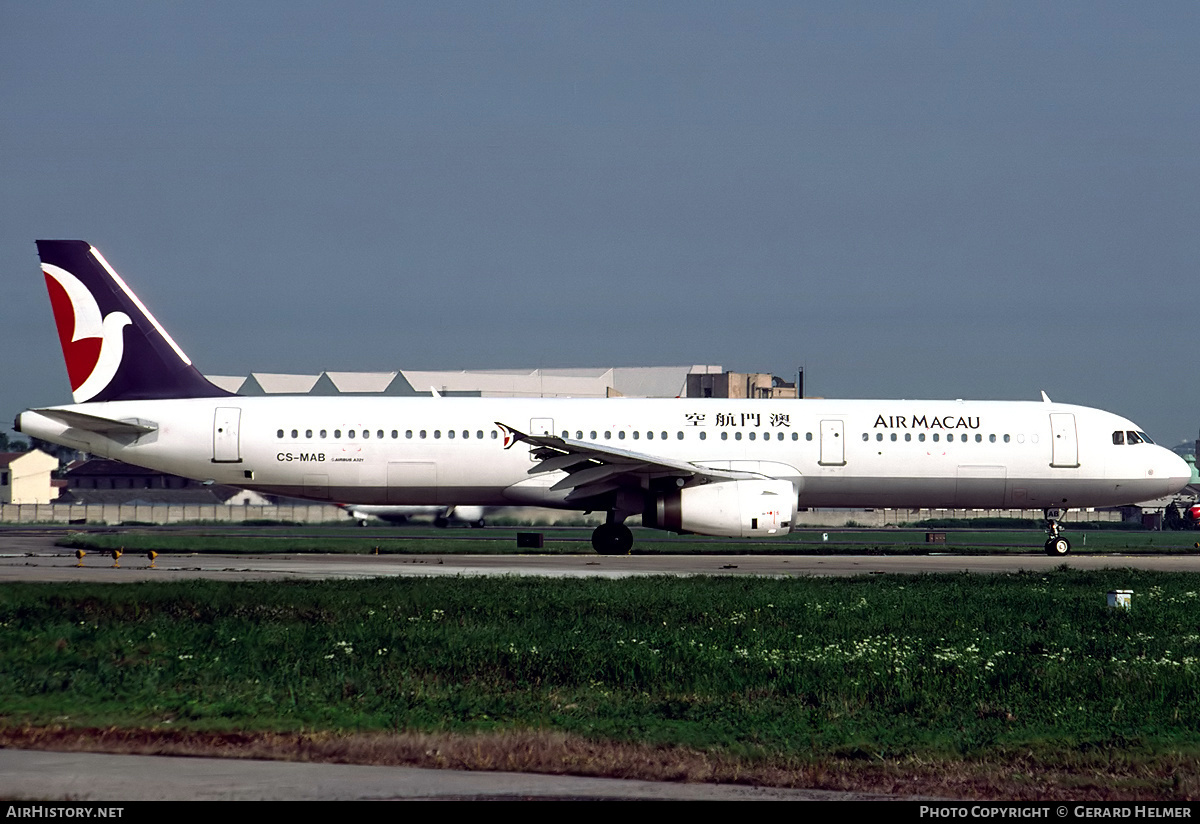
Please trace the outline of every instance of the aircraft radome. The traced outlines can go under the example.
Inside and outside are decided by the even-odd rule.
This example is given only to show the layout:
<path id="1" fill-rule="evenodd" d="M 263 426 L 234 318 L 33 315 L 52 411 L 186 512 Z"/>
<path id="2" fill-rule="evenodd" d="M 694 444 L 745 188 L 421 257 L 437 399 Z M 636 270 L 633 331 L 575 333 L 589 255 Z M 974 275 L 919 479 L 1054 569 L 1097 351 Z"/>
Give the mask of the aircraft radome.
<path id="1" fill-rule="evenodd" d="M 798 507 L 949 508 L 1036 508 L 1046 511 L 1049 553 L 1063 555 L 1071 549 L 1057 522 L 1066 508 L 1114 506 L 1163 497 L 1182 489 L 1191 475 L 1186 462 L 1151 441 L 1133 422 L 1103 410 L 1043 401 L 620 399 L 329 397 L 240 397 L 209 383 L 96 249 L 83 241 L 49 240 L 37 242 L 75 403 L 22 412 L 14 426 L 31 436 L 166 473 L 314 500 L 367 505 L 537 506 L 608 513 L 591 540 L 601 553 L 625 553 L 633 544 L 625 519 L 640 514 L 646 527 L 716 536 L 763 537 L 789 533 Z"/>

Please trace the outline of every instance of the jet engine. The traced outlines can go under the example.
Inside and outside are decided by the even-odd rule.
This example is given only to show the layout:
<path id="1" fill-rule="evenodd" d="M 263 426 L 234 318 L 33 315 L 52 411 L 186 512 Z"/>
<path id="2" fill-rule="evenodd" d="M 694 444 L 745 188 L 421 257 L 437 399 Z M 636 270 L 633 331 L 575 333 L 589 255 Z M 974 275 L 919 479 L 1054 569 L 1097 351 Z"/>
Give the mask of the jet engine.
<path id="1" fill-rule="evenodd" d="M 765 537 L 790 533 L 794 521 L 798 497 L 790 480 L 747 479 L 717 482 L 652 493 L 643 514 L 644 526 L 677 532 L 736 538 Z"/>

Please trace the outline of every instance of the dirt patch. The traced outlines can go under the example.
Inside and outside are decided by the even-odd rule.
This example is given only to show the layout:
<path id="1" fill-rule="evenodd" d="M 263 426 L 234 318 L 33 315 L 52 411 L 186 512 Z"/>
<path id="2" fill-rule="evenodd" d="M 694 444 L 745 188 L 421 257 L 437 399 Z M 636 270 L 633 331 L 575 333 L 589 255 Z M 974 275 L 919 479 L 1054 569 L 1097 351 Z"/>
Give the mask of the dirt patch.
<path id="1" fill-rule="evenodd" d="M 1073 770 L 1054 769 L 1022 757 L 994 763 L 938 760 L 868 761 L 857 759 L 823 759 L 808 763 L 784 764 L 742 760 L 684 749 L 590 741 L 556 732 L 530 731 L 468 735 L 209 732 L 151 729 L 13 726 L 0 729 L 0 747 L 130 754 L 214 757 L 555 774 L 697 783 L 728 783 L 768 787 L 830 790 L 908 798 L 1039 800 L 1191 800 L 1200 796 L 1200 785 L 1194 764 L 1186 759 L 1166 759 L 1117 772 L 1089 768 Z"/>

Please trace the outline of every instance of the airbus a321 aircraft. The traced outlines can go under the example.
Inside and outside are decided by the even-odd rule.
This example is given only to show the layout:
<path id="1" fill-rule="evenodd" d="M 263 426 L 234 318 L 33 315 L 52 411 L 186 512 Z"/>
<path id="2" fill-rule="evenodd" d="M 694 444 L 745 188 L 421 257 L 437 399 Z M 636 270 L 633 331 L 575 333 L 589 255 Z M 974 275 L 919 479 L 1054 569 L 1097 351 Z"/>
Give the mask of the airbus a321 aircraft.
<path id="1" fill-rule="evenodd" d="M 104 457 L 190 478 L 308 499 L 367 505 L 528 505 L 608 513 L 591 538 L 598 553 L 626 553 L 634 543 L 625 519 L 641 514 L 645 526 L 677 532 L 748 538 L 787 534 L 800 507 L 949 508 L 1038 508 L 1047 513 L 1047 552 L 1063 556 L 1071 546 L 1058 527 L 1059 513 L 1068 508 L 1120 505 L 1172 495 L 1187 483 L 1191 472 L 1183 460 L 1152 442 L 1133 422 L 1105 411 L 1050 402 L 1027 402 L 920 400 L 533 399 L 354 397 L 241 397 L 211 385 L 95 248 L 83 241 L 55 240 L 37 241 L 75 403 L 24 411 L 14 425 L 19 432 Z"/>

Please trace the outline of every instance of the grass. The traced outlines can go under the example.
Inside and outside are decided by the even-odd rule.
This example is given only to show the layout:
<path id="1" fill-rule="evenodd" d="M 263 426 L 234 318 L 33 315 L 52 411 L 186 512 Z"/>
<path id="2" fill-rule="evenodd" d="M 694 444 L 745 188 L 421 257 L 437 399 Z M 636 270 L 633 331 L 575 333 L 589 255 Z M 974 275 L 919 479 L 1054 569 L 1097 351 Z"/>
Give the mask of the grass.
<path id="1" fill-rule="evenodd" d="M 1006 797 L 1046 797 L 1069 786 L 1070 797 L 1184 797 L 1197 792 L 1196 757 L 1200 752 L 1200 628 L 1200 575 L 1116 570 L 1080 573 L 1066 569 L 1046 574 L 863 577 L 850 579 L 653 578 L 620 580 L 470 579 L 394 579 L 350 582 L 7 585 L 0 591 L 0 723 L 11 741 L 15 730 L 118 728 L 162 735 L 257 736 L 434 736 L 443 741 L 557 741 L 597 751 L 685 753 L 743 776 L 763 774 L 835 784 L 850 775 L 976 776 L 959 787 L 1002 787 Z M 1104 593 L 1115 588 L 1135 590 L 1133 610 L 1108 610 Z M 1048 775 L 1062 776 L 1062 787 L 1045 783 Z"/>

